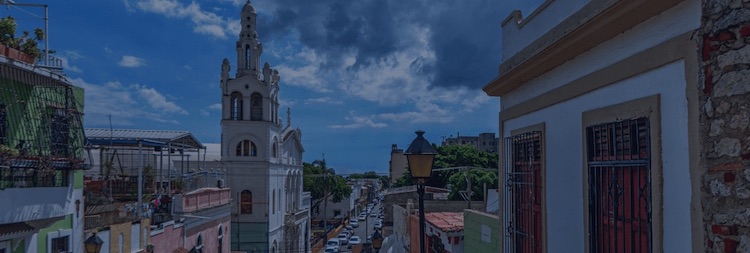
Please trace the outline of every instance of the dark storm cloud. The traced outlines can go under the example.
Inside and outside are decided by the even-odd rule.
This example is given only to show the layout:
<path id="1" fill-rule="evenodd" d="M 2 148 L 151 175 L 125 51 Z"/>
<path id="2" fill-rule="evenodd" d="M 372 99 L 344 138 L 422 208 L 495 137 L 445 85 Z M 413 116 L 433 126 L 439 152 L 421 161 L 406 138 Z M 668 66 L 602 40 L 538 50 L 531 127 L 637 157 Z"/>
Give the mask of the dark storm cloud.
<path id="1" fill-rule="evenodd" d="M 500 61 L 500 23 L 503 18 L 499 1 L 493 0 L 454 1 L 393 0 L 389 1 L 371 0 L 344 1 L 339 0 L 276 0 L 278 8 L 272 12 L 272 17 L 264 16 L 259 17 L 260 36 L 272 40 L 281 38 L 293 31 L 298 32 L 301 43 L 319 53 L 327 55 L 327 62 L 321 63 L 324 69 L 331 70 L 343 62 L 341 58 L 354 52 L 356 62 L 353 67 L 357 68 L 379 62 L 387 61 L 395 53 L 416 44 L 416 38 L 408 28 L 413 26 L 426 27 L 430 30 L 428 44 L 435 54 L 436 60 L 428 63 L 422 59 L 415 59 L 411 67 L 412 71 L 430 78 L 432 86 L 455 87 L 461 86 L 479 88 L 497 75 L 496 69 Z"/>

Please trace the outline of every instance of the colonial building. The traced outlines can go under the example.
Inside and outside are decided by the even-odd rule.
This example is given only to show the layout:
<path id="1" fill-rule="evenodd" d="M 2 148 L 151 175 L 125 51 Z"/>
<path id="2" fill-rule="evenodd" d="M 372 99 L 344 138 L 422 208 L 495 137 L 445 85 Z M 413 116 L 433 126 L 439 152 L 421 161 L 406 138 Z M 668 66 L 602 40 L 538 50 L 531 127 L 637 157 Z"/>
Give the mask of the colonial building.
<path id="1" fill-rule="evenodd" d="M 609 1 L 547 0 L 529 16 L 523 18 L 520 12 L 513 12 L 502 24 L 502 60 L 497 78 L 484 87 L 486 94 L 500 98 L 500 133 L 505 142 L 500 157 L 504 172 L 500 174 L 502 208 L 500 218 L 501 247 L 507 252 L 747 252 L 750 248 L 748 225 L 750 159 L 748 129 L 750 42 L 750 8 L 746 1 L 714 1 L 680 0 L 646 1 L 617 0 Z"/>
<path id="2" fill-rule="evenodd" d="M 240 16 L 241 30 L 236 44 L 237 66 L 234 78 L 230 78 L 230 60 L 223 59 L 221 70 L 222 119 L 220 123 L 222 131 L 221 138 L 221 159 L 218 166 L 227 170 L 227 185 L 231 190 L 231 197 L 239 202 L 232 207 L 231 233 L 231 247 L 233 251 L 262 252 L 306 252 L 309 247 L 308 242 L 309 212 L 303 204 L 302 179 L 302 155 L 304 151 L 301 141 L 301 129 L 291 127 L 291 116 L 288 108 L 286 126 L 282 125 L 279 115 L 279 73 L 267 63 L 261 66 L 262 45 L 259 41 L 256 24 L 257 13 L 249 1 L 243 6 Z"/>
<path id="3" fill-rule="evenodd" d="M 84 162 L 83 99 L 83 90 L 73 85 L 67 80 L 59 66 L 54 68 L 34 63 L 34 58 L 13 48 L 0 45 L 0 201 L 0 252 L 83 252 L 84 231 L 83 226 L 83 169 L 90 167 Z"/>

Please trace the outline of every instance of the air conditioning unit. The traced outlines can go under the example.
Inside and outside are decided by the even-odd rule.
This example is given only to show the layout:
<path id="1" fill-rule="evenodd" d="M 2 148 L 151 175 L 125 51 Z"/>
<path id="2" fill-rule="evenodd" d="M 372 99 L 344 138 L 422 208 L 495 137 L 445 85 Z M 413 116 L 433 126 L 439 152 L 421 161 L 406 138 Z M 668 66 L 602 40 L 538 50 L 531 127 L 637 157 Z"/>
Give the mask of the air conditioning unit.
<path id="1" fill-rule="evenodd" d="M 218 181 L 217 179 L 217 187 L 220 188 L 224 188 L 225 186 L 225 184 L 223 179 L 219 179 Z"/>

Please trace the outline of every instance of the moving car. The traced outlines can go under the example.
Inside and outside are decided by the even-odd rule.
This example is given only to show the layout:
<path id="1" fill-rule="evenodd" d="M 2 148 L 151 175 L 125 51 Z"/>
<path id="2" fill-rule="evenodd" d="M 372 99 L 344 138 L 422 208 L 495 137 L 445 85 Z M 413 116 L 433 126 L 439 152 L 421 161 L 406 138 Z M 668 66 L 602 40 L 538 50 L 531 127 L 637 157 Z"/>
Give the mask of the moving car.
<path id="1" fill-rule="evenodd" d="M 359 215 L 358 220 L 360 221 L 364 221 L 365 220 L 367 216 L 365 215 Z"/>
<path id="2" fill-rule="evenodd" d="M 350 219 L 349 226 L 352 226 L 350 227 L 355 228 L 359 227 L 359 224 L 357 220 L 352 219 L 351 221 Z"/>
<path id="3" fill-rule="evenodd" d="M 355 228 L 351 225 L 352 222 L 350 221 L 350 225 L 347 225 L 344 229 L 347 231 L 351 231 Z"/>

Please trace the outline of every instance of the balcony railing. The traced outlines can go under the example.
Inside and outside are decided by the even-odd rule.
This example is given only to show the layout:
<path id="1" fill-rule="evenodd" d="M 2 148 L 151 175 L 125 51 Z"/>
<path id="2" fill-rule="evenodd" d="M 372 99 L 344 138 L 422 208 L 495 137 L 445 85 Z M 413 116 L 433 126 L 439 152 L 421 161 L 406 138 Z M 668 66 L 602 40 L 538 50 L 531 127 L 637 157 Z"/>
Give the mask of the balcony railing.
<path id="1" fill-rule="evenodd" d="M 0 169 L 0 189 L 11 188 L 49 187 L 67 187 L 70 183 L 70 171 L 66 170 L 44 170 L 32 168 L 23 168 L 2 166 Z"/>
<path id="2" fill-rule="evenodd" d="M 301 222 L 308 217 L 308 211 L 309 210 L 305 209 L 304 210 L 300 210 L 293 213 L 287 213 L 285 216 L 285 220 L 286 224 L 290 225 L 297 224 Z"/>
<path id="3" fill-rule="evenodd" d="M 230 188 L 214 189 L 208 188 L 204 190 L 200 190 L 197 192 L 180 195 L 175 196 L 175 212 L 180 212 L 187 213 L 222 205 L 229 203 L 230 197 Z"/>

